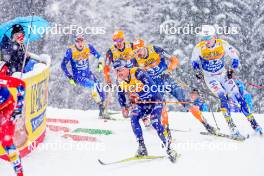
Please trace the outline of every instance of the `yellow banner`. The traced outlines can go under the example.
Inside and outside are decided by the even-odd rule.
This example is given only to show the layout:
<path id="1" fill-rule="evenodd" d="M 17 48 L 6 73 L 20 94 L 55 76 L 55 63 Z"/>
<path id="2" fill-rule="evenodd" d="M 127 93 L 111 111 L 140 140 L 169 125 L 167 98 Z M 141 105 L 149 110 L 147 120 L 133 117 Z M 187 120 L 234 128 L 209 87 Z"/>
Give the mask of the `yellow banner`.
<path id="1" fill-rule="evenodd" d="M 46 110 L 48 103 L 48 84 L 50 71 L 47 67 L 43 72 L 28 78 L 24 79 L 26 86 L 25 106 L 24 109 L 24 120 L 16 125 L 16 130 L 14 139 L 14 143 L 18 146 L 21 155 L 23 156 L 27 154 L 32 150 L 31 145 L 35 145 L 39 143 L 44 139 L 46 126 Z M 0 148 L 0 157 L 4 158 L 5 152 L 1 145 Z M 10 89 L 14 98 L 16 99 L 16 89 Z"/>

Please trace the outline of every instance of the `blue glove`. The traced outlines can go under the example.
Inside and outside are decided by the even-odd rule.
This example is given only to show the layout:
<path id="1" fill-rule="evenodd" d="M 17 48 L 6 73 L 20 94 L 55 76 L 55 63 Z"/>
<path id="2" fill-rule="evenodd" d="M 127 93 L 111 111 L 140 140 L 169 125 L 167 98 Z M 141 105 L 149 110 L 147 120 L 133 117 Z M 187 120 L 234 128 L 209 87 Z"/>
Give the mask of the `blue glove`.
<path id="1" fill-rule="evenodd" d="M 239 65 L 239 60 L 235 58 L 233 59 L 232 60 L 232 68 L 237 69 Z"/>

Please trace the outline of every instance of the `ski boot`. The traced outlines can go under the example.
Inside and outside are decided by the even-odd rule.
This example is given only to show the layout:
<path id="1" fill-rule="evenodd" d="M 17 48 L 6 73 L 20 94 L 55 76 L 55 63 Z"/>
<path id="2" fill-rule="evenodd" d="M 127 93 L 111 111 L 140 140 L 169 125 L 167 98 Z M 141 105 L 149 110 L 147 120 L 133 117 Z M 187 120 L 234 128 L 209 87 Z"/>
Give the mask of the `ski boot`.
<path id="1" fill-rule="evenodd" d="M 231 130 L 231 137 L 238 140 L 244 140 L 247 138 L 245 136 L 241 135 L 239 131 L 237 130 Z"/>
<path id="2" fill-rule="evenodd" d="M 260 135 L 263 135 L 263 132 L 261 127 L 259 126 L 258 125 L 255 129 L 255 132 Z"/>
<path id="3" fill-rule="evenodd" d="M 262 135 L 263 135 L 263 133 L 262 129 L 258 124 L 255 119 L 256 118 L 253 118 L 249 120 L 252 128 L 254 129 L 257 134 Z"/>
<path id="4" fill-rule="evenodd" d="M 166 149 L 166 152 L 170 161 L 173 163 L 175 163 L 177 159 L 177 158 L 179 155 L 175 150 L 170 147 L 170 145 L 169 143 Z"/>
<path id="5" fill-rule="evenodd" d="M 245 140 L 247 138 L 241 134 L 236 128 L 236 127 L 233 122 L 233 120 L 231 125 L 231 122 L 229 126 L 231 133 L 231 137 L 235 139 L 241 140 Z"/>
<path id="6" fill-rule="evenodd" d="M 203 122 L 204 127 L 205 127 L 208 132 L 208 133 L 212 134 L 216 134 L 216 129 L 210 125 L 206 122 Z"/>
<path id="7" fill-rule="evenodd" d="M 147 156 L 148 154 L 147 148 L 146 147 L 144 143 L 142 141 L 139 145 L 139 146 L 137 150 L 136 157 L 138 157 Z"/>
<path id="8" fill-rule="evenodd" d="M 99 106 L 99 119 L 110 119 L 110 117 L 108 113 L 106 111 L 105 107 L 103 103 L 100 103 Z"/>

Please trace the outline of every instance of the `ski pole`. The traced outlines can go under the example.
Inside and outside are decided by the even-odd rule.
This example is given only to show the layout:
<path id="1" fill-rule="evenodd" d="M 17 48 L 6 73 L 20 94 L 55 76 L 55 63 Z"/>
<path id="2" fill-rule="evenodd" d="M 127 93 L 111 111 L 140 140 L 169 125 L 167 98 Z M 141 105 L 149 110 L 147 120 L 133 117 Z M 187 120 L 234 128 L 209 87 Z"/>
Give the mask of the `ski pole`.
<path id="1" fill-rule="evenodd" d="M 191 104 L 194 102 L 185 102 L 171 101 L 136 101 L 135 104 Z"/>
<path id="2" fill-rule="evenodd" d="M 29 48 L 30 38 L 32 26 L 34 14 L 34 12 L 32 12 L 31 20 L 30 25 L 28 37 L 27 42 L 26 48 L 24 50 L 25 54 L 24 52 L 24 56 L 21 72 L 20 79 L 22 79 L 24 69 L 27 56 L 28 48 Z"/>
<path id="3" fill-rule="evenodd" d="M 219 131 L 220 129 L 216 120 L 212 107 L 211 103 L 209 103 L 209 107 L 211 112 L 216 126 Z M 202 86 L 204 89 L 204 85 L 209 92 L 208 86 L 207 88 L 206 83 L 203 77 L 202 80 Z M 204 94 L 206 95 L 206 99 L 208 99 L 208 94 Z M 217 98 L 219 98 L 218 96 Z"/>

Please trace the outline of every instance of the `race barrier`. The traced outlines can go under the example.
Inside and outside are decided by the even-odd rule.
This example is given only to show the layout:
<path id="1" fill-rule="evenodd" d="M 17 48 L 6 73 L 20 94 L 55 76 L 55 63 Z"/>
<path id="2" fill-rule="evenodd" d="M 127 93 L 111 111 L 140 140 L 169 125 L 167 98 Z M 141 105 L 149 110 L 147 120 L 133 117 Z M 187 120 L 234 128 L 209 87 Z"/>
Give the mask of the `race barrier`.
<path id="1" fill-rule="evenodd" d="M 23 113 L 23 118 L 18 121 L 16 125 L 16 129 L 14 138 L 14 142 L 20 152 L 21 157 L 23 157 L 30 153 L 39 143 L 43 142 L 45 137 L 46 127 L 46 110 L 48 103 L 48 86 L 50 71 L 50 63 L 51 61 L 49 56 L 44 54 L 38 56 L 31 53 L 32 58 L 42 62 L 35 65 L 33 70 L 27 73 L 23 74 L 22 78 L 26 84 L 26 88 L 25 105 Z M 0 144 L 0 158 L 7 160 L 9 160 L 4 150 Z M 9 89 L 16 99 L 16 89 Z M 13 77 L 20 78 L 22 73 L 14 73 Z"/>

